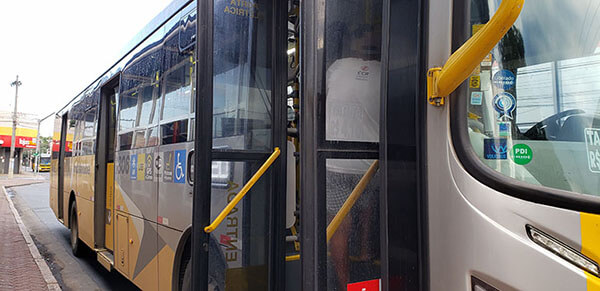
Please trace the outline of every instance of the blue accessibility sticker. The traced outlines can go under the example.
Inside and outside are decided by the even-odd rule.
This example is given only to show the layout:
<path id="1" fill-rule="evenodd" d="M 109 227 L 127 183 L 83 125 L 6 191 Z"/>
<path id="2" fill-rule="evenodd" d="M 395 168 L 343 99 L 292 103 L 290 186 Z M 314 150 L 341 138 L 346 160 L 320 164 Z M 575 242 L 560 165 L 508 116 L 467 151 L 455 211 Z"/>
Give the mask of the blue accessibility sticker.
<path id="1" fill-rule="evenodd" d="M 503 92 L 496 95 L 493 100 L 493 105 L 494 109 L 498 112 L 501 118 L 506 116 L 511 119 L 513 118 L 513 113 L 516 107 L 516 101 L 515 97 L 511 94 L 506 92 Z"/>
<path id="2" fill-rule="evenodd" d="M 130 172 L 129 170 L 130 176 L 130 180 L 136 180 L 137 178 L 137 154 L 132 154 L 130 160 Z"/>
<path id="3" fill-rule="evenodd" d="M 185 183 L 186 167 L 186 151 L 185 149 L 183 150 L 178 150 L 174 151 L 173 175 L 173 182 L 178 183 Z"/>
<path id="4" fill-rule="evenodd" d="M 495 86 L 504 90 L 508 90 L 515 86 L 516 78 L 515 76 L 511 71 L 507 70 L 501 70 L 494 74 L 492 81 Z"/>
<path id="5" fill-rule="evenodd" d="M 484 158 L 491 160 L 503 160 L 507 159 L 508 147 L 507 143 L 507 139 L 484 139 Z"/>

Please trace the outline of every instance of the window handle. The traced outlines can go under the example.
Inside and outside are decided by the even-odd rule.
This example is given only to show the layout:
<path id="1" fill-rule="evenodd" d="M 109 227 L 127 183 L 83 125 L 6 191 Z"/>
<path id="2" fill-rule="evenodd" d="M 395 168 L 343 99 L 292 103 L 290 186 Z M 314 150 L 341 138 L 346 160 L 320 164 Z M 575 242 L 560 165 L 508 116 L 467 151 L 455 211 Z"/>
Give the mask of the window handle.
<path id="1" fill-rule="evenodd" d="M 194 184 L 194 160 L 193 162 L 194 156 L 194 151 L 193 149 L 189 151 L 187 158 L 187 164 L 188 166 L 186 170 L 187 172 L 187 180 L 189 184 L 189 185 L 193 186 Z"/>

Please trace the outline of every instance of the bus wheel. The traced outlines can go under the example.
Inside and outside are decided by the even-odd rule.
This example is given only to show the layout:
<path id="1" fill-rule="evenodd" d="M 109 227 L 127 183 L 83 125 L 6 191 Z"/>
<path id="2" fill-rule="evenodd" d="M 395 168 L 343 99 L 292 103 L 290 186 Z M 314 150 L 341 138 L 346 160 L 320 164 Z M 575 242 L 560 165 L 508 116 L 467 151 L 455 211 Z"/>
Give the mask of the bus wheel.
<path id="1" fill-rule="evenodd" d="M 79 258 L 82 254 L 82 243 L 78 236 L 79 233 L 78 228 L 78 220 L 77 211 L 75 203 L 74 202 L 71 206 L 70 213 L 70 219 L 71 229 L 70 242 L 72 250 L 73 255 Z"/>
<path id="2" fill-rule="evenodd" d="M 181 291 L 191 291 L 191 282 L 192 278 L 191 265 L 191 261 L 189 257 L 186 258 L 185 269 L 183 275 L 180 280 L 181 280 Z"/>
<path id="3" fill-rule="evenodd" d="M 191 265 L 191 261 L 188 257 L 184 273 L 180 280 L 181 280 L 181 290 L 184 291 L 191 291 L 191 282 L 192 278 Z M 219 291 L 224 289 L 219 288 L 219 285 L 216 280 L 214 275 L 210 274 L 209 275 L 208 290 L 211 291 Z"/>

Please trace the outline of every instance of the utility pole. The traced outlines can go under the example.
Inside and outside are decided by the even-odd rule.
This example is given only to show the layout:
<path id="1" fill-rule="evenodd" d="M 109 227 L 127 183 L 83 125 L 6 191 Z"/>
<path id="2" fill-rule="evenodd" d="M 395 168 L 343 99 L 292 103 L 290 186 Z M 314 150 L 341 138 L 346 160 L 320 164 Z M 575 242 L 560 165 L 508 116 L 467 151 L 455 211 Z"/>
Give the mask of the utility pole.
<path id="1" fill-rule="evenodd" d="M 17 75 L 16 80 L 10 84 L 12 85 L 10 86 L 15 86 L 16 90 L 15 93 L 14 110 L 12 118 L 13 120 L 12 135 L 10 153 L 9 171 L 8 175 L 9 179 L 13 179 L 14 165 L 15 161 L 14 157 L 16 138 L 17 115 L 17 107 L 18 93 L 18 89 L 22 84 Z"/>

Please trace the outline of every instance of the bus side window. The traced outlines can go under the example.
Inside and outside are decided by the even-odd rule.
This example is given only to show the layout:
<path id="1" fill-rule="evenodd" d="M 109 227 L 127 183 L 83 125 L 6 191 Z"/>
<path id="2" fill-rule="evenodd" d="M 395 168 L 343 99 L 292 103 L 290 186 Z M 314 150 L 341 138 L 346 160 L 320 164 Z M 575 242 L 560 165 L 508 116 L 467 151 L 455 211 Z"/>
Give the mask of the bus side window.
<path id="1" fill-rule="evenodd" d="M 195 9 L 190 12 L 182 17 L 180 21 L 180 27 L 178 39 L 179 43 L 179 51 L 181 52 L 189 50 L 194 46 L 196 38 L 196 28 L 195 24 L 196 20 L 196 11 Z"/>
<path id="2" fill-rule="evenodd" d="M 191 141 L 190 128 L 190 120 L 193 116 L 192 103 L 193 102 L 194 90 L 193 86 L 195 75 L 194 67 L 195 61 L 193 50 L 188 50 L 182 51 L 182 48 L 193 47 L 195 36 L 195 30 L 192 24 L 195 20 L 195 11 L 183 17 L 180 23 L 182 29 L 178 36 L 176 35 L 168 37 L 165 43 L 165 75 L 163 79 L 164 95 L 162 96 L 163 104 L 160 121 L 161 144 L 170 144 Z M 184 40 L 191 43 L 185 46 Z"/>

